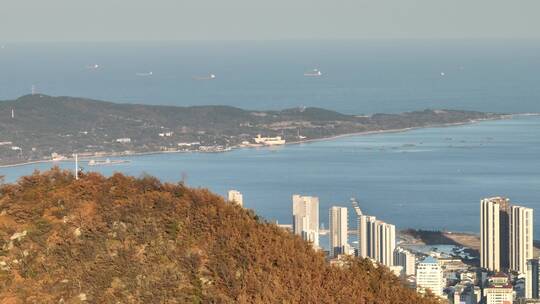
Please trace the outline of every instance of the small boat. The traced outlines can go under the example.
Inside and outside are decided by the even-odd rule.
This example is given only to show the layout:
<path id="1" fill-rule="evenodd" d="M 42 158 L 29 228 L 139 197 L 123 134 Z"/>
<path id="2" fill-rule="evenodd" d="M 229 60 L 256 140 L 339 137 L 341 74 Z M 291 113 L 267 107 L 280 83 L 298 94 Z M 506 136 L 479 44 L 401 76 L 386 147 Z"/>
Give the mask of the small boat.
<path id="1" fill-rule="evenodd" d="M 196 80 L 212 80 L 216 79 L 216 75 L 215 74 L 211 74 L 207 76 L 194 76 L 193 79 Z"/>
<path id="2" fill-rule="evenodd" d="M 87 65 L 86 68 L 90 70 L 96 70 L 100 68 L 100 65 L 98 64 L 89 64 L 91 65 Z"/>
<path id="3" fill-rule="evenodd" d="M 304 73 L 304 76 L 307 77 L 318 77 L 322 76 L 322 72 L 321 71 L 317 69 L 313 69 L 312 71 Z"/>
<path id="4" fill-rule="evenodd" d="M 149 72 L 144 72 L 136 73 L 136 76 L 143 77 L 148 77 L 153 75 L 153 72 L 151 71 Z"/>

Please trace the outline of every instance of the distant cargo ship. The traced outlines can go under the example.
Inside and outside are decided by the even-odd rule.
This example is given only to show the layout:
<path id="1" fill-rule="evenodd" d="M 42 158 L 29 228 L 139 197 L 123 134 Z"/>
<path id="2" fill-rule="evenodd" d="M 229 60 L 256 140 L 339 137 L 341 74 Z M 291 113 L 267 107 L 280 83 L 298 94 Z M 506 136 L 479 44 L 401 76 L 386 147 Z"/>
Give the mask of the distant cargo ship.
<path id="1" fill-rule="evenodd" d="M 97 166 L 112 165 L 125 163 L 129 163 L 131 161 L 127 160 L 111 160 L 107 158 L 107 159 L 103 161 L 99 160 L 90 160 L 88 163 L 89 166 Z"/>
<path id="2" fill-rule="evenodd" d="M 92 65 L 87 65 L 86 68 L 90 70 L 96 70 L 100 68 L 100 65 L 98 64 L 90 64 Z"/>
<path id="3" fill-rule="evenodd" d="M 260 133 L 256 138 L 254 138 L 255 143 L 260 144 L 271 146 L 274 145 L 283 145 L 287 142 L 279 136 L 275 137 L 261 137 Z"/>
<path id="4" fill-rule="evenodd" d="M 215 74 L 211 74 L 207 76 L 196 76 L 192 78 L 195 80 L 212 80 L 216 79 L 216 75 Z"/>
<path id="5" fill-rule="evenodd" d="M 136 76 L 142 77 L 146 77 L 154 75 L 153 74 L 153 72 L 149 71 L 151 72 L 137 73 L 136 72 Z"/>
<path id="6" fill-rule="evenodd" d="M 304 76 L 307 77 L 318 77 L 322 76 L 322 72 L 320 70 L 316 69 L 313 70 L 309 72 L 304 73 Z"/>

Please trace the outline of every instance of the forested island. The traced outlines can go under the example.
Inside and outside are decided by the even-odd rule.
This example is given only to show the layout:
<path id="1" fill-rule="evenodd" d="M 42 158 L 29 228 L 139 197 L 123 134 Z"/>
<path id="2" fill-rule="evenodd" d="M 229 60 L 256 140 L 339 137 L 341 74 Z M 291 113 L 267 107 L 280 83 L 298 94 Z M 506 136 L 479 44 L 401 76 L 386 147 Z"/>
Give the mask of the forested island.
<path id="1" fill-rule="evenodd" d="M 196 106 L 186 107 L 122 104 L 71 97 L 54 97 L 38 94 L 24 96 L 15 100 L 0 101 L 0 165 L 16 164 L 35 161 L 45 161 L 70 157 L 75 153 L 82 157 L 95 157 L 113 155 L 128 155 L 137 153 L 194 151 L 203 152 L 218 152 L 240 147 L 264 145 L 253 141 L 257 135 L 274 138 L 281 137 L 280 143 L 292 143 L 332 137 L 340 135 L 467 123 L 482 120 L 504 118 L 502 114 L 452 110 L 428 110 L 395 114 L 349 115 L 319 108 L 296 108 L 277 111 L 263 111 L 245 110 L 228 106 Z"/>

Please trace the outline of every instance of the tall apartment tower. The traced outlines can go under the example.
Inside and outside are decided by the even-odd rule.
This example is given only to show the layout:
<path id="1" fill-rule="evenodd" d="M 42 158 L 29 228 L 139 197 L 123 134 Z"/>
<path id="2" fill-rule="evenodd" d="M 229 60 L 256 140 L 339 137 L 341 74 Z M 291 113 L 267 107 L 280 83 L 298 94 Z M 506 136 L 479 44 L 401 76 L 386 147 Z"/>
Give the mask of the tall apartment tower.
<path id="1" fill-rule="evenodd" d="M 373 257 L 375 254 L 375 246 L 374 241 L 372 237 L 374 235 L 373 228 L 376 221 L 377 221 L 375 216 L 361 215 L 358 218 L 358 236 L 359 240 L 358 241 L 358 255 L 363 258 Z"/>
<path id="2" fill-rule="evenodd" d="M 509 199 L 500 197 L 494 197 L 481 200 L 481 208 L 480 212 L 481 218 L 481 261 L 480 266 L 489 270 L 498 272 L 509 268 L 509 233 L 510 229 L 509 224 L 509 218 L 510 208 Z"/>
<path id="3" fill-rule="evenodd" d="M 371 258 L 380 263 L 386 266 L 394 266 L 394 258 L 393 256 L 395 248 L 395 226 L 376 219 L 374 216 L 360 215 L 358 221 L 358 232 L 359 238 L 358 253 L 360 257 Z"/>
<path id="4" fill-rule="evenodd" d="M 540 263 L 539 259 L 531 259 L 527 261 L 527 269 L 525 283 L 525 297 L 531 299 L 539 299 L 540 297 L 539 288 L 540 290 L 539 269 Z"/>
<path id="5" fill-rule="evenodd" d="M 375 259 L 382 264 L 386 266 L 393 266 L 393 255 L 395 248 L 395 226 L 381 221 L 377 221 L 377 227 L 378 231 L 377 236 L 378 246 L 376 246 L 377 250 Z"/>
<path id="6" fill-rule="evenodd" d="M 533 209 L 519 206 L 511 206 L 510 211 L 510 269 L 519 273 L 524 274 L 527 272 L 527 261 L 533 258 Z"/>
<path id="7" fill-rule="evenodd" d="M 242 207 L 243 207 L 243 197 L 242 193 L 236 190 L 229 190 L 228 193 L 228 201 L 233 202 Z"/>
<path id="8" fill-rule="evenodd" d="M 293 232 L 298 235 L 301 235 L 303 239 L 312 242 L 314 248 L 319 248 L 319 201 L 318 197 L 302 196 L 296 194 L 292 196 L 293 204 Z"/>
<path id="9" fill-rule="evenodd" d="M 443 275 L 443 271 L 441 267 L 438 262 L 438 260 L 429 256 L 417 264 L 416 270 L 417 292 L 421 293 L 425 293 L 428 289 L 435 295 L 441 297 L 443 296 L 443 290 L 446 286 L 446 282 Z"/>
<path id="10" fill-rule="evenodd" d="M 348 253 L 348 209 L 345 207 L 340 207 L 334 206 L 329 209 L 329 219 L 330 239 L 329 237 L 330 245 L 330 252 L 331 256 L 335 257 L 340 254 Z"/>

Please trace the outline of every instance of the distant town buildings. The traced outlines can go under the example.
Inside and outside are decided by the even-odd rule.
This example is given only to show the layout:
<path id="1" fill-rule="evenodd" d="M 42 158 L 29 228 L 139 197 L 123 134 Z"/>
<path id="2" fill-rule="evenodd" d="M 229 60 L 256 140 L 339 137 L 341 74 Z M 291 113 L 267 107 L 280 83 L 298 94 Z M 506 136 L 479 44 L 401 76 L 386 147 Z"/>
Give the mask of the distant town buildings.
<path id="1" fill-rule="evenodd" d="M 261 137 L 260 133 L 258 136 L 253 139 L 256 144 L 260 144 L 269 146 L 276 145 L 283 145 L 287 142 L 281 136 L 271 137 Z"/>
<path id="2" fill-rule="evenodd" d="M 157 134 L 160 136 L 158 137 L 172 137 L 174 134 L 175 133 L 171 131 L 169 132 L 165 132 Z"/>
<path id="3" fill-rule="evenodd" d="M 376 217 L 362 214 L 358 216 L 358 234 L 359 238 L 358 243 L 358 256 L 366 258 L 371 258 L 380 263 L 386 266 L 393 266 L 394 261 L 395 239 L 395 226 L 376 219 Z"/>
<path id="4" fill-rule="evenodd" d="M 348 210 L 346 207 L 342 207 L 332 206 L 329 211 L 329 230 L 330 256 L 332 257 L 336 257 L 340 254 L 349 254 L 348 235 Z"/>
<path id="5" fill-rule="evenodd" d="M 526 262 L 533 257 L 533 209 L 517 206 L 511 206 L 509 198 L 497 197 L 482 199 L 481 202 L 481 267 L 495 272 L 512 270 L 522 274 L 526 273 L 527 269 Z"/>
<path id="6" fill-rule="evenodd" d="M 129 143 L 131 142 L 131 138 L 117 138 L 115 141 L 118 143 Z"/>
<path id="7" fill-rule="evenodd" d="M 438 262 L 438 260 L 428 255 L 425 259 L 418 263 L 416 270 L 416 278 L 417 292 L 422 293 L 426 293 L 427 290 L 429 290 L 435 295 L 441 297 L 443 296 L 443 290 L 446 286 L 446 282 L 443 275 L 443 271 L 441 267 Z"/>
<path id="8" fill-rule="evenodd" d="M 319 248 L 319 201 L 318 197 L 306 196 L 301 196 L 296 194 L 292 196 L 293 204 L 293 233 L 299 235 L 305 240 L 312 242 L 314 248 Z"/>
<path id="9" fill-rule="evenodd" d="M 229 190 L 228 193 L 228 201 L 232 202 L 240 206 L 241 207 L 243 207 L 243 197 L 242 193 L 236 190 Z"/>

